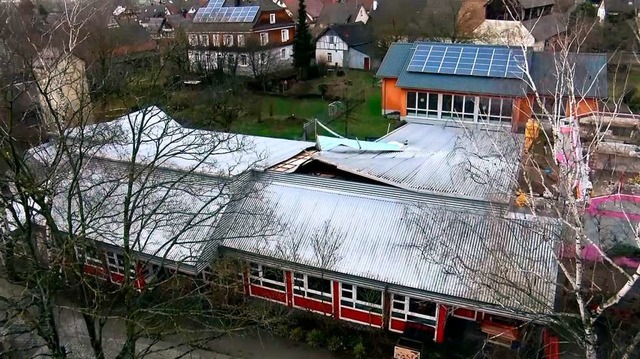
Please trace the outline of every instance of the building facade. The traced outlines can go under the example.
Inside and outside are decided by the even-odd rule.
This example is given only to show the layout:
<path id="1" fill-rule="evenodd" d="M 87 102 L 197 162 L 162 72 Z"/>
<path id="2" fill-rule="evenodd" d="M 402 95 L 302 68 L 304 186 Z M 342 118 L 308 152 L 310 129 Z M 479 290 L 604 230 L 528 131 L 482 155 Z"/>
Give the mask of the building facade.
<path id="1" fill-rule="evenodd" d="M 315 54 L 317 63 L 323 63 L 330 67 L 336 67 L 352 69 L 369 70 L 377 65 L 375 57 L 375 45 L 370 27 L 361 22 L 356 23 L 330 26 L 323 31 L 316 40 L 316 49 Z"/>
<path id="2" fill-rule="evenodd" d="M 271 1 L 265 0 L 257 1 L 226 1 L 218 0 L 209 2 L 207 7 L 200 8 L 186 30 L 189 43 L 188 57 L 193 72 L 206 71 L 222 68 L 227 71 L 249 76 L 257 76 L 292 68 L 293 43 L 295 34 L 295 23 L 286 11 Z"/>
<path id="3" fill-rule="evenodd" d="M 599 100 L 607 97 L 606 56 L 595 54 L 569 54 L 570 59 L 576 66 L 573 89 L 554 86 L 558 81 L 558 61 L 557 54 L 550 52 L 526 52 L 520 47 L 485 45 L 421 43 L 395 43 L 390 47 L 376 75 L 382 79 L 382 114 L 396 113 L 403 119 L 418 121 L 453 121 L 499 125 L 511 125 L 514 129 L 521 128 L 529 118 L 551 116 L 558 118 L 598 111 Z M 575 93 L 575 101 L 569 101 L 568 93 Z"/>

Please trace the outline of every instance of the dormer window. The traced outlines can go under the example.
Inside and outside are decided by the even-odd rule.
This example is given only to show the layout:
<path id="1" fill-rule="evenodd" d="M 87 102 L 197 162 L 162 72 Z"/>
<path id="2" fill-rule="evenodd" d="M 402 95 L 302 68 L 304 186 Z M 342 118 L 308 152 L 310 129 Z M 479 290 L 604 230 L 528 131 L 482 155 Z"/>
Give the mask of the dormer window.
<path id="1" fill-rule="evenodd" d="M 269 15 L 270 23 L 271 24 L 275 24 L 276 22 L 276 16 L 275 14 L 271 14 Z"/>

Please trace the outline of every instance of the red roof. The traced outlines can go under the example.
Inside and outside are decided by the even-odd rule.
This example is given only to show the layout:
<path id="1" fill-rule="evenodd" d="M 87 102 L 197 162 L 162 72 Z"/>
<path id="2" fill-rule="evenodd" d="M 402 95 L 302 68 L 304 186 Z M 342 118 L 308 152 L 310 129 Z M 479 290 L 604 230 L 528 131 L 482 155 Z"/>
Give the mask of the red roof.
<path id="1" fill-rule="evenodd" d="M 334 2 L 331 0 L 306 0 L 305 2 L 307 14 L 314 18 L 318 17 L 324 6 L 325 2 L 327 3 Z M 288 9 L 292 12 L 295 17 L 297 17 L 298 7 L 298 0 L 283 0 Z"/>

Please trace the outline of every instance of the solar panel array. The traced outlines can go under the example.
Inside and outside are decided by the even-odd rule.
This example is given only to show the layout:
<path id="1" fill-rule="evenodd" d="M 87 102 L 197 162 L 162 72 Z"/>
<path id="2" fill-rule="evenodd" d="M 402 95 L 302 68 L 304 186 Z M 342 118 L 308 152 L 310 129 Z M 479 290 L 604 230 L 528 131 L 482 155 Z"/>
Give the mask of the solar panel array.
<path id="1" fill-rule="evenodd" d="M 411 72 L 463 75 L 504 78 L 522 78 L 524 74 L 523 67 L 526 60 L 523 49 L 514 49 L 506 47 L 499 47 L 464 45 L 426 44 L 419 44 L 416 48 L 407 70 Z"/>
<path id="2" fill-rule="evenodd" d="M 199 9 L 193 19 L 193 22 L 200 23 L 218 23 L 223 22 L 227 23 L 240 22 L 253 22 L 259 10 L 259 6 L 226 7 L 223 6 L 225 0 L 210 0 L 207 6 Z"/>

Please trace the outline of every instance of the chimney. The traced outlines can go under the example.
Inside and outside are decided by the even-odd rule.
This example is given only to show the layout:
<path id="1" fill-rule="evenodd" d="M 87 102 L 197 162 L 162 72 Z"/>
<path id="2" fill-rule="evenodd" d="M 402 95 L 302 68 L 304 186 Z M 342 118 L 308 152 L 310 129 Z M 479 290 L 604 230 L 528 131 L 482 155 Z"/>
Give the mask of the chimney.
<path id="1" fill-rule="evenodd" d="M 378 5 L 378 1 L 376 0 L 374 0 L 372 6 L 372 10 L 375 10 L 373 11 L 377 10 Z"/>

